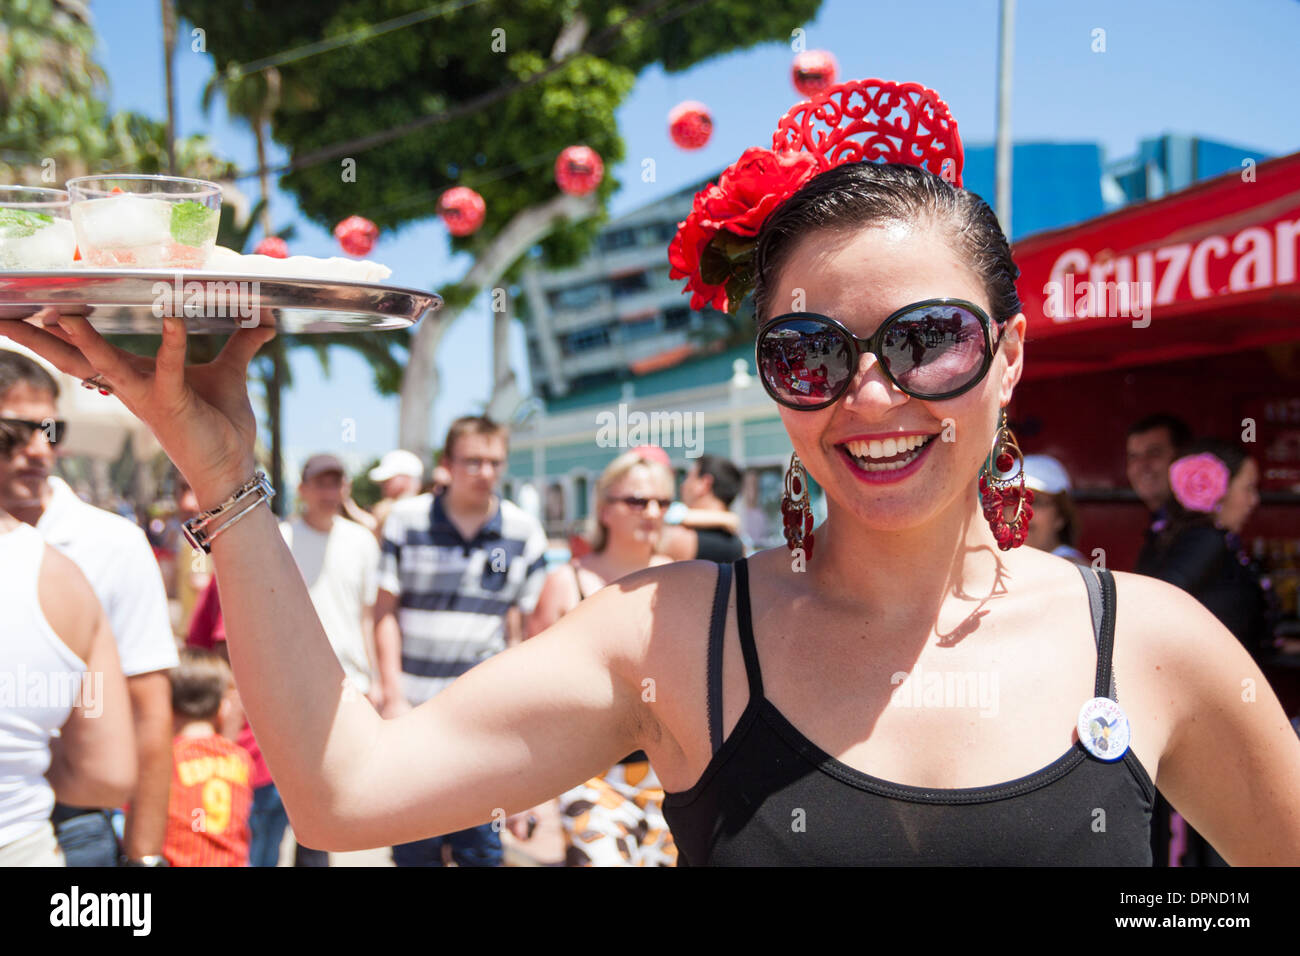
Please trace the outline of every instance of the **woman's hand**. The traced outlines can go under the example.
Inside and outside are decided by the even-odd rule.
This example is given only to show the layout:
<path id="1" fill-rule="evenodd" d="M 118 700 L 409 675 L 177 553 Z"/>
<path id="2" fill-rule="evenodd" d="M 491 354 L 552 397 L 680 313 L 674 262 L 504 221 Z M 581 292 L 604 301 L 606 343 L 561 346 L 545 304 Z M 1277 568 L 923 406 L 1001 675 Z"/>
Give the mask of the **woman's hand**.
<path id="1" fill-rule="evenodd" d="M 273 321 L 266 313 L 257 327 L 236 329 L 217 358 L 207 364 L 185 367 L 187 333 L 182 318 L 164 317 L 161 348 L 154 360 L 135 355 L 107 343 L 84 317 L 59 315 L 50 307 L 34 317 L 44 322 L 54 319 L 58 325 L 40 328 L 28 322 L 0 321 L 0 333 L 36 352 L 64 372 L 84 380 L 98 374 L 135 416 L 149 427 L 168 456 L 190 482 L 202 508 L 210 508 L 227 498 L 255 469 L 254 444 L 257 427 L 247 391 L 247 367 L 259 348 L 275 336 Z"/>

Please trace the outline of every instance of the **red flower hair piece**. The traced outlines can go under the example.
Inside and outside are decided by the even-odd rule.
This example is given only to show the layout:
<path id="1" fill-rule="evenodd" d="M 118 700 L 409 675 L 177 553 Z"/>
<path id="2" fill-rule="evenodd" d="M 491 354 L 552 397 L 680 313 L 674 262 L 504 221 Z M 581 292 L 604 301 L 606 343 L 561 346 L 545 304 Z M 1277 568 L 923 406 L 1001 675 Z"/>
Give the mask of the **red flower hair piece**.
<path id="1" fill-rule="evenodd" d="M 946 104 L 932 91 L 918 84 L 867 79 L 839 84 L 792 108 L 778 123 L 771 150 L 752 148 L 695 197 L 693 207 L 669 246 L 670 278 L 686 278 L 694 310 L 706 305 L 734 314 L 753 284 L 751 264 L 756 234 L 768 216 L 815 174 L 848 162 L 871 161 L 919 165 L 960 188 L 964 155 L 956 124 Z"/>

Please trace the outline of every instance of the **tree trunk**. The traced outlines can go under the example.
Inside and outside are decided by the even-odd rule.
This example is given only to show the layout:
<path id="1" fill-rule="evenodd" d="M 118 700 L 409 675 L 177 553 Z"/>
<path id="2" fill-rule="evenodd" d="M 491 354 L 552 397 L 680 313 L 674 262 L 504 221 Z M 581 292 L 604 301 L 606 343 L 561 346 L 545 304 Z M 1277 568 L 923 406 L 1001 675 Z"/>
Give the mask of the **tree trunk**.
<path id="1" fill-rule="evenodd" d="M 594 195 L 576 197 L 561 193 L 545 203 L 520 211 L 500 232 L 480 254 L 459 284 L 461 288 L 475 293 L 495 283 L 518 258 L 544 237 L 562 220 L 578 221 L 596 214 L 600 207 Z M 428 461 L 434 443 L 430 431 L 438 384 L 436 357 L 438 345 L 446 329 L 459 313 L 458 307 L 432 312 L 422 320 L 411 343 L 410 355 L 401 390 L 399 445 Z"/>
<path id="2" fill-rule="evenodd" d="M 276 495 L 271 502 L 273 511 L 281 518 L 285 517 L 282 442 L 282 425 L 281 402 L 286 357 L 282 338 L 278 336 L 267 346 L 271 365 L 270 374 L 266 381 L 267 410 L 270 439 L 271 472 L 270 479 Z"/>
<path id="3" fill-rule="evenodd" d="M 175 114 L 173 64 L 176 42 L 176 20 L 173 0 L 161 0 L 161 6 L 163 30 L 165 78 L 166 94 L 166 124 L 168 175 L 176 175 L 175 148 Z"/>
<path id="4" fill-rule="evenodd" d="M 511 316 L 510 301 L 508 291 L 502 289 L 501 308 L 497 309 L 497 303 L 493 302 L 493 349 L 492 398 L 494 398 L 513 381 L 514 376 L 509 363 L 509 327 Z"/>
<path id="5" fill-rule="evenodd" d="M 270 182 L 266 159 L 266 117 L 259 116 L 254 121 L 254 128 L 261 194 L 261 198 L 265 201 L 261 213 L 261 225 L 264 237 L 272 236 L 272 222 L 269 204 Z"/>

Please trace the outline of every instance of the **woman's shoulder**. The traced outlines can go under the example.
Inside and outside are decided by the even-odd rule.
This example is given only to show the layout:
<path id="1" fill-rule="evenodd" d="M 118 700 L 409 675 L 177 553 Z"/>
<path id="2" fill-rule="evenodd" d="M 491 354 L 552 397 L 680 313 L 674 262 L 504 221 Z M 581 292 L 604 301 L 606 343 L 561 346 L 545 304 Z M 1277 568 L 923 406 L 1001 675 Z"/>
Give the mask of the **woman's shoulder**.
<path id="1" fill-rule="evenodd" d="M 1153 670 L 1162 672 L 1174 681 L 1197 674 L 1213 673 L 1216 668 L 1232 664 L 1243 651 L 1239 642 L 1201 602 L 1184 590 L 1160 579 L 1136 573 L 1114 572 L 1116 599 L 1115 627 L 1117 648 L 1123 642 L 1130 650 L 1137 651 Z"/>
<path id="2" fill-rule="evenodd" d="M 707 627 L 720 567 L 712 561 L 688 560 L 657 564 L 626 575 L 610 583 L 582 603 L 614 622 L 636 621 L 635 628 L 619 628 L 624 632 L 635 633 L 638 639 L 674 642 L 679 636 L 693 632 L 692 622 L 697 620 Z"/>
<path id="3" fill-rule="evenodd" d="M 626 596 L 626 601 L 653 602 L 660 613 L 666 615 L 681 608 L 682 602 L 688 603 L 706 590 L 711 601 L 714 585 L 719 577 L 719 564 L 701 559 L 675 561 L 661 555 L 656 555 L 664 560 L 653 561 L 650 566 L 622 577 L 607 586 L 607 590 L 617 591 Z"/>
<path id="4" fill-rule="evenodd" d="M 653 566 L 620 577 L 576 604 L 549 628 L 597 645 L 601 656 L 612 673 L 618 674 L 626 685 L 640 688 L 650 674 L 663 697 L 680 697 L 692 686 L 703 665 L 718 566 L 710 561 L 692 560 Z M 572 570 L 564 570 L 572 587 Z"/>

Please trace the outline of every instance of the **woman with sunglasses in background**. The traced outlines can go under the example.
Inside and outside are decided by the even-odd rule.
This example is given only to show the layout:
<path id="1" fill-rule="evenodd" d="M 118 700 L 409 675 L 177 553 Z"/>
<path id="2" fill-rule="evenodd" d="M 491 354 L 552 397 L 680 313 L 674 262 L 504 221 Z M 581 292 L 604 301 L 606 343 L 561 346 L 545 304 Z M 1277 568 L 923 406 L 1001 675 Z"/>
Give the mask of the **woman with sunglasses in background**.
<path id="1" fill-rule="evenodd" d="M 790 551 L 773 548 L 727 566 L 691 560 L 632 573 L 590 596 L 543 633 L 473 668 L 440 696 L 397 720 L 383 721 L 361 695 L 347 695 L 341 672 L 254 473 L 255 421 L 245 387 L 248 362 L 274 331 L 241 328 L 215 362 L 186 369 L 184 325 L 169 318 L 156 362 L 108 346 L 83 318 L 64 318 L 61 332 L 10 323 L 3 329 L 72 374 L 105 382 L 149 425 L 208 507 L 224 506 L 212 548 L 226 606 L 230 654 L 241 692 L 296 828 L 309 844 L 336 851 L 381 846 L 465 828 L 524 809 L 597 774 L 640 747 L 662 781 L 679 864 L 820 864 L 1151 865 L 1148 830 L 1155 783 L 1232 864 L 1300 864 L 1300 744 L 1250 655 L 1195 599 L 1158 580 L 1086 569 L 1022 544 L 1033 495 L 1015 479 L 1017 448 L 1002 423 L 1027 357 L 1009 247 L 986 203 L 960 188 L 961 147 L 946 106 L 922 86 L 870 80 L 834 87 L 787 113 L 769 150 L 750 150 L 698 197 L 668 253 L 676 276 L 689 276 L 694 305 L 733 306 L 744 294 L 743 268 L 755 281 L 759 370 L 794 447 L 784 508 Z M 825 491 L 828 519 L 813 535 L 805 468 Z M 922 119 L 942 150 L 916 144 Z M 827 119 L 844 124 L 827 138 L 808 128 Z M 1239 696 L 1245 679 L 1257 688 L 1250 704 Z M 911 125 L 886 117 L 905 108 Z"/>
<path id="2" fill-rule="evenodd" d="M 671 563 L 669 558 L 655 551 L 667 508 L 672 503 L 674 479 L 669 466 L 633 450 L 620 455 L 603 470 L 595 485 L 595 509 L 590 536 L 592 551 L 549 573 L 535 609 L 527 624 L 529 638 L 542 632 L 603 587 L 634 572 Z M 566 866 L 674 866 L 677 854 L 660 808 L 665 794 L 643 750 L 627 755 L 607 772 L 565 792 L 558 798 L 558 809 L 566 840 Z"/>

